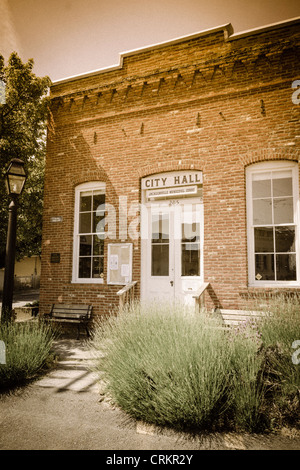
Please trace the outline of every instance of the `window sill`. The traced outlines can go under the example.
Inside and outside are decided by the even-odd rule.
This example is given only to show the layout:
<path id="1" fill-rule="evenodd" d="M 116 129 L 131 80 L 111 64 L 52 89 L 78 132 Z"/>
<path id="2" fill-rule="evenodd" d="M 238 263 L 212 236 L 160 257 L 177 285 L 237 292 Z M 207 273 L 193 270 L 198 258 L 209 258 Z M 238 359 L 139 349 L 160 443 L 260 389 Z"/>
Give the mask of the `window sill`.
<path id="1" fill-rule="evenodd" d="M 268 297 L 273 297 L 284 295 L 293 295 L 300 296 L 300 284 L 292 286 L 291 285 L 285 286 L 274 285 L 272 286 L 268 285 L 260 286 L 255 286 L 251 285 L 243 287 L 240 287 L 239 292 L 239 296 L 247 300 L 259 297 L 265 298 Z"/>
<path id="2" fill-rule="evenodd" d="M 300 288 L 300 283 L 295 281 L 295 282 L 278 283 L 257 283 L 249 284 L 248 287 L 250 289 L 272 289 L 270 290 L 279 289 L 289 289 Z"/>

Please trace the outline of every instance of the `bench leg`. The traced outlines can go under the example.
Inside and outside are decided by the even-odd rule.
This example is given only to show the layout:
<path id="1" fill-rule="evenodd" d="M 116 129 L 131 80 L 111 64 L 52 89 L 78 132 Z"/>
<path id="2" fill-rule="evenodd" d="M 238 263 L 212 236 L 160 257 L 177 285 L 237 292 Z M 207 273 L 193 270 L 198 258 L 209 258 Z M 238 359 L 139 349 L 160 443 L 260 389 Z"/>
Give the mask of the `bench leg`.
<path id="1" fill-rule="evenodd" d="M 88 337 L 90 337 L 90 333 L 87 325 L 85 323 L 85 328 L 87 336 Z M 80 334 L 80 323 L 78 323 L 78 329 L 77 340 L 79 340 Z"/>

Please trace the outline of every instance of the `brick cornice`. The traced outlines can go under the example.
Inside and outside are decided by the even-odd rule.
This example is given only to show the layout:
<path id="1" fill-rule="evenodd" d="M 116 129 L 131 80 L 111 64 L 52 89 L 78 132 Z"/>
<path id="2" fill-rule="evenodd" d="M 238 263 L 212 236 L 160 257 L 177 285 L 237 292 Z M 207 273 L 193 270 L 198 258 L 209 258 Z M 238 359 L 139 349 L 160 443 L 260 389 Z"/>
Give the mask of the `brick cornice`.
<path id="1" fill-rule="evenodd" d="M 267 66 L 268 72 L 263 67 L 264 81 L 268 81 L 273 75 L 273 71 L 278 71 L 278 62 L 284 70 L 285 79 L 287 73 L 283 63 L 287 51 L 294 56 L 295 60 L 298 60 L 300 53 L 298 44 L 289 40 L 278 49 L 278 45 L 258 46 L 253 50 L 232 51 L 228 54 L 223 54 L 205 61 L 184 65 L 174 68 L 162 69 L 158 70 L 138 76 L 131 76 L 121 77 L 109 82 L 99 81 L 99 85 L 87 87 L 83 86 L 80 90 L 72 91 L 57 92 L 53 90 L 51 94 L 51 98 L 54 105 L 59 108 L 67 102 L 71 101 L 75 103 L 91 98 L 95 104 L 99 105 L 100 97 L 104 98 L 106 105 L 112 103 L 111 92 L 117 93 L 122 96 L 122 100 L 126 100 L 128 95 L 128 89 L 135 93 L 135 97 L 140 97 L 141 91 L 145 83 L 158 90 L 160 96 L 162 91 L 158 89 L 162 80 L 166 81 L 169 89 L 175 90 L 178 79 L 180 77 L 188 90 L 192 90 L 197 85 L 196 81 L 201 79 L 201 87 L 206 86 L 214 82 L 224 82 L 229 83 L 234 80 L 234 75 L 238 66 L 240 73 L 242 66 L 242 71 L 245 79 L 255 77 L 261 67 Z"/>

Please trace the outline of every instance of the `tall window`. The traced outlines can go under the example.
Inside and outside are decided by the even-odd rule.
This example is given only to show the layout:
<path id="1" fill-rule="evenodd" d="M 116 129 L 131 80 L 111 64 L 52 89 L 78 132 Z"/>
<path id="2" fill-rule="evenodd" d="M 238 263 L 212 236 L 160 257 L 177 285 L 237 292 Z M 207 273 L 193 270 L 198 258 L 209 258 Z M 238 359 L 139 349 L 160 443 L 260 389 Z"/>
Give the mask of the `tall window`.
<path id="1" fill-rule="evenodd" d="M 298 177 L 298 166 L 292 162 L 265 162 L 247 167 L 247 197 L 249 281 L 250 285 L 299 285 L 299 200 Z"/>
<path id="2" fill-rule="evenodd" d="M 104 259 L 105 218 L 105 183 L 87 183 L 77 187 L 75 195 L 75 216 L 74 239 L 73 274 L 73 282 L 98 283 L 103 283 Z"/>

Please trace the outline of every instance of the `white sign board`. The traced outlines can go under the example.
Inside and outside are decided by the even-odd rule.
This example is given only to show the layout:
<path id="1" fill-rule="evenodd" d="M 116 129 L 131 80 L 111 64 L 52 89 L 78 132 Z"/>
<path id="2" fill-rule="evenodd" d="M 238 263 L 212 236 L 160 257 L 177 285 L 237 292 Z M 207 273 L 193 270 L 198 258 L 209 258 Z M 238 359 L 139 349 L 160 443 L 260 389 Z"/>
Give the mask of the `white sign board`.
<path id="1" fill-rule="evenodd" d="M 108 244 L 108 278 L 107 280 L 108 284 L 121 285 L 126 285 L 132 281 L 132 243 L 122 243 L 118 244 Z"/>
<path id="2" fill-rule="evenodd" d="M 184 186 L 184 187 L 160 189 L 154 190 L 150 190 L 146 192 L 147 198 L 152 198 L 166 196 L 164 197 L 171 196 L 185 196 L 197 194 L 197 186 Z"/>
<path id="3" fill-rule="evenodd" d="M 176 187 L 190 185 L 195 185 L 202 184 L 203 181 L 202 176 L 202 172 L 200 171 L 190 170 L 192 171 L 184 171 L 164 173 L 149 176 L 142 179 L 142 189 L 153 190 L 153 189 L 164 188 Z"/>

